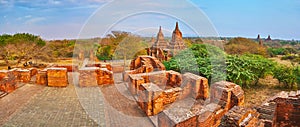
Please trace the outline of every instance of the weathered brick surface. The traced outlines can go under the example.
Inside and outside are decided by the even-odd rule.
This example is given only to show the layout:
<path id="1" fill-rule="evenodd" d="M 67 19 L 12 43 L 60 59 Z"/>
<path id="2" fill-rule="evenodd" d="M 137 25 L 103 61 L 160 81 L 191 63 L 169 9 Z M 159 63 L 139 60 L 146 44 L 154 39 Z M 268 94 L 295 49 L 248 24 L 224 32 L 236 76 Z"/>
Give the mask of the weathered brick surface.
<path id="1" fill-rule="evenodd" d="M 259 126 L 259 118 L 258 120 L 259 113 L 254 109 L 250 109 L 237 106 L 234 107 L 226 113 L 222 119 L 222 123 L 221 123 L 220 127 L 255 127 Z"/>
<path id="2" fill-rule="evenodd" d="M 241 87 L 233 83 L 225 81 L 220 81 L 222 82 L 218 82 L 212 85 L 211 92 L 211 101 L 217 103 L 221 105 L 227 110 L 228 110 L 237 105 L 238 106 L 240 106 L 244 104 L 244 92 L 241 88 Z"/>
<path id="3" fill-rule="evenodd" d="M 5 77 L 7 76 L 8 70 L 0 70 L 0 81 Z"/>
<path id="4" fill-rule="evenodd" d="M 65 65 L 56 65 L 53 67 L 58 68 L 66 68 L 68 72 L 77 72 L 78 70 L 78 66 L 77 65 L 67 64 Z"/>
<path id="5" fill-rule="evenodd" d="M 36 75 L 36 84 L 41 85 L 47 85 L 47 70 L 39 70 Z"/>
<path id="6" fill-rule="evenodd" d="M 179 87 L 182 83 L 182 75 L 179 73 L 171 70 L 166 72 L 167 81 L 167 85 L 168 85 L 172 87 Z"/>
<path id="7" fill-rule="evenodd" d="M 179 99 L 179 97 L 182 93 L 183 90 L 181 89 L 183 88 L 177 87 L 169 89 L 163 91 L 162 98 L 163 96 L 162 100 L 163 98 L 163 105 L 165 105 L 170 104 L 174 102 L 178 99 Z"/>
<path id="8" fill-rule="evenodd" d="M 154 57 L 148 56 L 139 56 L 139 57 L 133 60 L 132 61 L 130 66 L 130 70 L 137 70 L 141 73 L 152 72 L 152 71 L 161 70 L 166 70 L 165 67 L 159 60 Z"/>
<path id="9" fill-rule="evenodd" d="M 100 69 L 97 73 L 97 81 L 98 85 L 110 85 L 114 84 L 113 72 L 108 70 L 109 69 L 104 68 L 100 68 Z"/>
<path id="10" fill-rule="evenodd" d="M 30 68 L 29 71 L 30 71 L 30 75 L 31 77 L 37 74 L 38 70 L 35 68 Z"/>
<path id="11" fill-rule="evenodd" d="M 141 84 L 140 89 L 141 89 L 138 93 L 138 103 L 142 110 L 149 116 L 155 115 L 162 111 L 163 109 L 163 93 L 162 89 L 160 89 L 157 85 L 150 83 L 143 83 L 145 84 Z"/>
<path id="12" fill-rule="evenodd" d="M 16 89 L 16 79 L 14 75 L 12 74 L 14 73 L 7 73 L 7 77 L 6 75 L 0 82 L 0 91 L 3 91 L 7 93 L 10 93 Z"/>
<path id="13" fill-rule="evenodd" d="M 21 82 L 26 83 L 30 82 L 31 78 L 31 72 L 28 70 L 18 70 L 18 78 L 17 79 Z"/>
<path id="14" fill-rule="evenodd" d="M 261 114 L 258 118 L 263 122 L 266 127 L 273 127 L 280 126 L 278 127 L 285 126 L 299 126 L 300 124 L 299 120 L 300 118 L 300 110 L 299 112 L 300 106 L 300 91 L 293 91 L 289 92 L 281 92 L 267 100 L 263 105 L 256 107 L 257 111 Z"/>
<path id="15" fill-rule="evenodd" d="M 183 75 L 183 79 L 184 83 L 180 86 L 184 88 L 184 95 L 182 96 L 190 96 L 196 99 L 207 99 L 209 96 L 209 89 L 208 80 L 205 78 L 191 73 L 187 73 Z"/>
<path id="16" fill-rule="evenodd" d="M 158 115 L 158 126 L 161 127 L 196 127 L 197 125 L 197 115 L 191 112 L 189 108 L 181 107 L 173 106 L 175 107 L 169 108 L 166 110 L 165 110 L 159 114 Z"/>
<path id="17" fill-rule="evenodd" d="M 213 113 L 209 111 L 203 111 L 199 116 L 197 120 L 198 123 L 197 124 L 198 127 L 212 127 L 210 126 L 214 125 L 214 113 Z"/>
<path id="18" fill-rule="evenodd" d="M 48 68 L 47 71 L 48 86 L 57 87 L 66 87 L 68 84 L 68 80 L 67 69 L 65 68 Z"/>
<path id="19" fill-rule="evenodd" d="M 115 73 L 120 73 L 124 72 L 124 67 L 123 66 L 119 66 L 115 65 L 114 66 L 110 65 L 109 66 L 111 66 L 112 71 Z M 110 67 L 106 67 L 108 68 Z"/>
<path id="20" fill-rule="evenodd" d="M 94 86 L 98 86 L 97 79 L 98 75 L 97 74 L 100 69 L 101 68 L 95 67 L 85 67 L 87 68 L 83 68 L 79 69 L 79 86 L 84 87 Z"/>

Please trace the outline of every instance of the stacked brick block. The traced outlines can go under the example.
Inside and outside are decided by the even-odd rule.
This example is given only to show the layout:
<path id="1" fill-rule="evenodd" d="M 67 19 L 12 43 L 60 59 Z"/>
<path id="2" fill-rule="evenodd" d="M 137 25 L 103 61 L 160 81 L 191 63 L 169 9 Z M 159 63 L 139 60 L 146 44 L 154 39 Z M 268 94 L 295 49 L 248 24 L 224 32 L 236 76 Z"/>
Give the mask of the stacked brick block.
<path id="1" fill-rule="evenodd" d="M 113 72 L 105 68 L 100 68 L 100 69 L 97 73 L 97 81 L 98 85 L 109 85 L 114 84 Z"/>
<path id="2" fill-rule="evenodd" d="M 300 120 L 299 122 L 300 116 L 300 110 L 299 112 L 300 106 L 300 91 L 292 91 L 290 92 L 282 92 L 271 98 L 265 103 L 262 105 L 256 108 L 261 114 L 260 119 L 264 122 L 265 126 L 269 127 L 284 126 L 299 126 L 300 124 Z"/>
<path id="3" fill-rule="evenodd" d="M 150 116 L 155 115 L 162 111 L 163 109 L 163 100 L 162 96 L 163 92 L 157 85 L 150 83 L 144 83 L 146 84 L 141 84 L 141 91 L 139 91 L 138 97 L 138 101 L 137 101 L 140 107 L 146 114 L 146 115 Z"/>
<path id="4" fill-rule="evenodd" d="M 47 80 L 48 86 L 55 87 L 66 87 L 68 84 L 68 80 L 67 69 L 65 68 L 48 68 L 47 71 Z"/>
<path id="5" fill-rule="evenodd" d="M 47 70 L 39 70 L 36 75 L 36 84 L 41 85 L 47 85 Z"/>
<path id="6" fill-rule="evenodd" d="M 78 70 L 78 66 L 76 65 L 68 64 L 70 65 L 65 64 L 67 65 L 56 65 L 53 67 L 58 68 L 66 68 L 68 72 L 77 72 Z"/>
<path id="7" fill-rule="evenodd" d="M 222 123 L 221 123 L 220 127 L 263 127 L 264 125 L 264 124 L 260 122 L 258 118 L 260 114 L 254 109 L 250 109 L 237 106 L 234 107 L 226 113 L 222 119 Z"/>
<path id="8" fill-rule="evenodd" d="M 155 57 L 147 56 L 139 56 L 139 57 L 133 60 L 132 61 L 130 66 L 130 70 L 135 70 L 140 73 L 145 73 L 149 72 L 156 71 L 166 70 L 164 65 L 157 59 Z"/>
<path id="9" fill-rule="evenodd" d="M 17 79 L 21 82 L 25 83 L 29 83 L 31 79 L 31 74 L 30 70 L 18 70 L 18 75 Z"/>
<path id="10" fill-rule="evenodd" d="M 234 105 L 240 106 L 244 104 L 244 92 L 241 88 L 241 87 L 233 83 L 225 81 L 220 81 L 222 82 L 218 82 L 212 85 L 211 92 L 211 102 L 217 103 L 221 105 L 227 110 L 231 109 Z"/>
<path id="11" fill-rule="evenodd" d="M 84 87 L 94 86 L 98 86 L 97 79 L 98 75 L 97 77 L 97 74 L 99 72 L 100 68 L 96 67 L 89 67 L 85 68 L 79 69 L 79 86 Z"/>
<path id="12" fill-rule="evenodd" d="M 181 86 L 183 89 L 183 96 L 190 96 L 194 98 L 195 99 L 207 99 L 209 96 L 209 89 L 208 80 L 205 78 L 191 73 L 187 73 L 183 75 L 183 81 L 184 81 L 182 85 Z"/>
<path id="13" fill-rule="evenodd" d="M 0 91 L 3 91 L 7 93 L 10 93 L 16 89 L 16 79 L 12 72 L 8 71 L 6 72 L 2 71 L 1 74 L 2 72 L 1 76 L 4 75 L 5 72 L 5 77 L 3 77 L 0 81 Z"/>
<path id="14" fill-rule="evenodd" d="M 274 102 L 267 102 L 262 105 L 255 108 L 260 114 L 259 119 L 263 122 L 266 127 L 274 127 L 276 126 L 277 112 L 276 113 L 277 109 L 277 104 Z"/>

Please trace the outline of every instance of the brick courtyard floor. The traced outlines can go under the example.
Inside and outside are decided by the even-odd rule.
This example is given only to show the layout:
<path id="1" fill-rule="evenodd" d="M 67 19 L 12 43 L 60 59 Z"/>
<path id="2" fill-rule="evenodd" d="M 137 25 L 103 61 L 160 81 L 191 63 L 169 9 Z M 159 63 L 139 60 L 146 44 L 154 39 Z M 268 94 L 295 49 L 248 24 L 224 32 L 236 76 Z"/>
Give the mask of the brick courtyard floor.
<path id="1" fill-rule="evenodd" d="M 69 74 L 69 83 L 68 87 L 62 88 L 48 87 L 31 84 L 27 84 L 13 92 L 0 99 L 0 126 L 10 127 L 11 126 L 28 126 L 32 127 L 47 126 L 51 127 L 68 126 L 88 126 L 125 127 L 149 127 L 154 126 L 145 115 L 138 107 L 136 103 L 128 92 L 124 84 L 117 78 L 115 79 L 119 82 L 114 85 L 101 87 L 93 87 L 79 88 L 77 84 L 77 78 L 72 78 L 71 74 Z M 73 77 L 79 76 L 75 73 Z M 118 77 L 121 75 L 115 75 Z"/>

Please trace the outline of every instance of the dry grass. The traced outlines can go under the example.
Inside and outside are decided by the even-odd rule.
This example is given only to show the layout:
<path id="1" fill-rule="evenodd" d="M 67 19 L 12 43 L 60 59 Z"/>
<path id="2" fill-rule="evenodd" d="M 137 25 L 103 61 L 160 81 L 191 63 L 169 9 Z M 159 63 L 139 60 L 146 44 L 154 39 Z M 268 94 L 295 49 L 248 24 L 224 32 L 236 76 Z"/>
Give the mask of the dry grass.
<path id="1" fill-rule="evenodd" d="M 267 76 L 266 78 L 262 79 L 260 79 L 258 84 L 257 86 L 253 86 L 250 88 L 244 88 L 245 94 L 245 106 L 247 107 L 251 107 L 260 105 L 269 98 L 276 95 L 277 94 L 283 90 L 278 89 L 279 83 L 279 81 L 271 76 Z"/>

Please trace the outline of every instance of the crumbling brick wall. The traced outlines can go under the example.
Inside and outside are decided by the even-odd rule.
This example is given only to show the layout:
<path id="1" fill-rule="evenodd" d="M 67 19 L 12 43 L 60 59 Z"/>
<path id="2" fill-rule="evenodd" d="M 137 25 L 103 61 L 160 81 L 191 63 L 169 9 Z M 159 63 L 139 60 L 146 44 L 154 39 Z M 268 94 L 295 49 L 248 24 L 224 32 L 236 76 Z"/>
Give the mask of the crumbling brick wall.
<path id="1" fill-rule="evenodd" d="M 216 83 L 211 86 L 211 102 L 217 103 L 221 105 L 227 110 L 231 109 L 234 105 L 240 106 L 244 104 L 244 92 L 241 88 L 241 87 L 233 83 L 225 81 L 221 81 Z"/>
<path id="2" fill-rule="evenodd" d="M 260 114 L 254 109 L 245 108 L 237 106 L 235 106 L 230 110 L 223 116 L 222 121 L 219 127 L 259 127 L 259 126 L 263 127 L 264 125 L 260 120 L 259 122 L 259 118 L 258 118 Z"/>
<path id="3" fill-rule="evenodd" d="M 147 56 L 140 56 L 136 58 L 137 59 L 132 60 L 130 67 L 130 70 L 135 70 L 139 72 L 140 73 L 145 73 L 149 72 L 156 71 L 166 70 L 164 65 L 157 59 L 155 57 Z"/>
<path id="4" fill-rule="evenodd" d="M 98 85 L 110 85 L 114 84 L 113 72 L 105 68 L 100 68 L 98 72 L 97 70 L 97 81 Z"/>
<path id="5" fill-rule="evenodd" d="M 267 101 L 260 106 L 256 107 L 257 111 L 261 114 L 259 118 L 260 118 L 267 127 L 286 126 L 299 126 L 300 124 L 300 110 L 299 112 L 300 106 L 300 89 L 299 91 L 283 92 L 281 92 L 267 100 Z"/>
<path id="6" fill-rule="evenodd" d="M 5 91 L 3 92 L 9 93 L 13 92 L 16 88 L 16 78 L 13 74 L 12 72 L 7 72 L 5 77 L 0 80 L 0 91 Z"/>
<path id="7" fill-rule="evenodd" d="M 183 75 L 174 71 L 164 71 L 166 68 L 160 68 L 164 65 L 159 61 L 147 56 L 141 56 L 131 62 L 131 70 L 123 72 L 123 77 L 124 81 L 128 82 L 128 88 L 131 93 L 136 96 L 137 103 L 145 113 L 149 116 L 157 115 L 158 119 L 157 126 L 168 127 L 186 127 L 184 126 L 214 127 L 219 126 L 222 118 L 228 110 L 235 106 L 240 106 L 244 104 L 244 91 L 236 84 L 224 81 L 218 82 L 212 85 L 213 87 L 210 94 L 209 91 L 208 79 L 191 73 L 187 73 Z M 204 103 L 208 98 L 210 100 Z M 185 103 L 187 102 L 193 102 L 191 103 Z"/>

